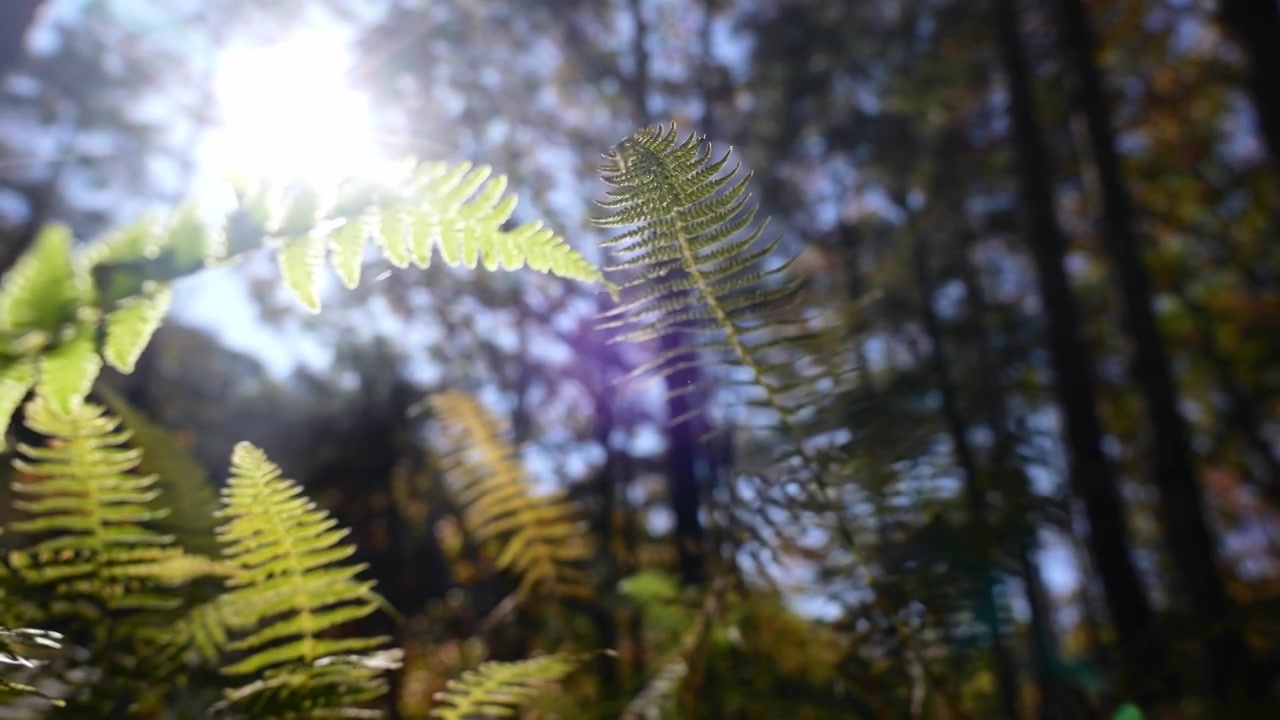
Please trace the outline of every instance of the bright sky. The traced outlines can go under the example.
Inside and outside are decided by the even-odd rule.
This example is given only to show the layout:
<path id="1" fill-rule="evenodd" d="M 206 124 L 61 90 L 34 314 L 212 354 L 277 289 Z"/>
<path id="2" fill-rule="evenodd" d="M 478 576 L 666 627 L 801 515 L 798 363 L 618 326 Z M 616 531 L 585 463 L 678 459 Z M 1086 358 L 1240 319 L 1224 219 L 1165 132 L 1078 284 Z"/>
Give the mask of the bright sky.
<path id="1" fill-rule="evenodd" d="M 240 174 L 285 181 L 301 178 L 324 184 L 335 183 L 350 175 L 364 176 L 378 172 L 381 163 L 368 98 L 353 88 L 347 79 L 352 65 L 348 33 L 335 27 L 308 29 L 269 46 L 227 48 L 219 60 L 214 81 L 220 125 L 209 137 L 200 161 L 206 172 Z"/>
<path id="2" fill-rule="evenodd" d="M 348 82 L 352 59 L 349 47 L 350 31 L 338 25 L 312 25 L 271 44 L 231 46 L 224 50 L 217 61 L 214 80 L 217 126 L 209 132 L 198 153 L 198 176 L 195 181 L 195 193 L 214 197 L 225 189 L 229 177 L 249 177 L 284 183 L 300 178 L 329 187 L 350 176 L 368 176 L 380 173 L 387 163 L 378 150 L 369 100 Z M 213 330 L 227 346 L 258 356 L 276 377 L 287 375 L 300 362 L 313 367 L 324 366 L 328 354 L 303 336 L 282 339 L 280 329 L 263 324 L 243 282 L 231 272 L 213 270 L 186 281 L 175 315 Z"/>

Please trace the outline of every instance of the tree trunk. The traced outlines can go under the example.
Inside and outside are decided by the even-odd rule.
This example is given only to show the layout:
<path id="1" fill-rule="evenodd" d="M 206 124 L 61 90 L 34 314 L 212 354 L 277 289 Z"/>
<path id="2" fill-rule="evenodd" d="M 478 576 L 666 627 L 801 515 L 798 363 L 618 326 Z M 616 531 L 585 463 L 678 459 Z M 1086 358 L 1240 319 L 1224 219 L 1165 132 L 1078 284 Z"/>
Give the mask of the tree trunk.
<path id="1" fill-rule="evenodd" d="M 1253 102 L 1261 135 L 1274 168 L 1280 175 L 1280 7 L 1275 0 L 1221 0 L 1219 18 L 1228 35 L 1239 45 L 1246 58 L 1246 85 Z"/>
<path id="2" fill-rule="evenodd" d="M 1235 691 L 1253 692 L 1260 680 L 1247 643 L 1233 625 L 1233 613 L 1216 562 L 1217 543 L 1206 516 L 1204 496 L 1196 472 L 1196 459 L 1190 447 L 1188 429 L 1178 406 L 1179 393 L 1172 375 L 1168 352 L 1153 311 L 1151 284 L 1137 238 L 1132 201 L 1123 178 L 1110 117 L 1110 109 L 1100 70 L 1096 65 L 1097 41 L 1091 20 L 1081 0 L 1059 0 L 1062 44 L 1078 81 L 1078 98 L 1084 114 L 1102 210 L 1102 233 L 1122 301 L 1123 323 L 1132 340 L 1131 378 L 1140 391 L 1152 440 L 1148 455 L 1152 480 L 1159 493 L 1159 507 L 1169 550 L 1181 583 L 1180 594 L 1188 599 L 1191 612 L 1208 632 L 1200 664 L 1208 669 L 1211 693 L 1221 701 Z M 1270 78 L 1270 84 L 1280 83 L 1279 76 Z M 1276 0 L 1267 0 L 1274 12 Z"/>
<path id="3" fill-rule="evenodd" d="M 1115 475 L 1101 448 L 1102 431 L 1095 405 L 1095 380 L 1091 353 L 1079 335 L 1079 311 L 1063 266 L 1067 241 L 1055 215 L 1053 185 L 1049 157 L 1036 113 L 1027 57 L 1020 34 L 1016 0 L 997 0 L 994 6 L 1001 65 L 1009 86 L 1009 112 L 1020 187 L 1024 234 L 1036 268 L 1041 300 L 1047 319 L 1050 362 L 1054 377 L 1054 389 L 1063 415 L 1071 487 L 1084 503 L 1090 527 L 1089 538 L 1090 553 L 1102 579 L 1107 602 L 1120 644 L 1126 649 L 1126 682 L 1131 684 L 1150 674 L 1154 652 L 1153 616 L 1148 599 L 1132 561 L 1131 543 Z"/>
<path id="4" fill-rule="evenodd" d="M 668 426 L 667 475 L 669 501 L 675 517 L 675 541 L 682 584 L 699 585 L 704 581 L 704 534 L 699 514 L 701 497 L 700 468 L 704 465 L 698 442 L 702 430 L 701 413 L 693 413 L 698 398 L 687 390 L 699 386 L 699 370 L 695 367 L 683 367 L 665 376 L 668 393 L 667 406 L 669 419 L 680 421 Z M 648 28 L 641 0 L 629 0 L 629 9 L 633 19 L 634 34 L 632 48 L 635 71 L 628 83 L 634 119 L 643 128 L 652 122 L 648 101 L 650 58 L 645 44 Z M 670 354 L 684 341 L 676 334 L 666 334 L 660 340 L 661 352 Z"/>
<path id="5" fill-rule="evenodd" d="M 971 235 L 967 232 L 961 246 L 966 254 L 961 263 L 961 278 L 971 307 L 974 337 L 983 337 L 979 348 L 979 386 L 983 399 L 984 420 L 994 436 L 993 450 L 989 462 L 990 474 L 1001 491 L 1008 493 L 1014 489 L 1014 481 L 1018 482 L 1023 498 L 1030 495 L 1026 476 L 1015 476 L 1015 440 L 1008 425 L 1005 399 L 1007 390 L 993 382 L 997 367 L 984 333 L 989 316 L 985 295 L 970 260 Z M 1059 656 L 1052 620 L 1052 607 L 1033 559 L 1039 544 L 1035 534 L 1036 528 L 1032 527 L 1019 547 L 1018 557 L 1020 573 L 1029 609 L 1029 628 L 1032 662 L 1039 691 L 1038 717 L 1042 720 L 1056 720 L 1063 717 L 1061 683 L 1058 678 Z M 1021 515 L 1026 518 L 1026 507 Z"/>
<path id="6" fill-rule="evenodd" d="M 921 304 L 922 317 L 931 346 L 931 359 L 942 401 L 942 411 L 954 447 L 957 463 L 965 476 L 963 489 L 971 527 L 980 549 L 979 570 L 980 599 L 984 625 L 988 628 L 988 637 L 996 676 L 1001 709 L 1005 717 L 1014 720 L 1021 718 L 1017 675 L 1012 657 L 1003 639 L 996 594 L 992 557 L 992 540 L 986 504 L 977 462 L 968 439 L 966 423 L 960 412 L 950 375 L 951 369 L 938 318 L 933 306 L 934 291 L 928 268 L 926 244 L 923 233 L 917 232 L 913 256 L 914 266 Z"/>

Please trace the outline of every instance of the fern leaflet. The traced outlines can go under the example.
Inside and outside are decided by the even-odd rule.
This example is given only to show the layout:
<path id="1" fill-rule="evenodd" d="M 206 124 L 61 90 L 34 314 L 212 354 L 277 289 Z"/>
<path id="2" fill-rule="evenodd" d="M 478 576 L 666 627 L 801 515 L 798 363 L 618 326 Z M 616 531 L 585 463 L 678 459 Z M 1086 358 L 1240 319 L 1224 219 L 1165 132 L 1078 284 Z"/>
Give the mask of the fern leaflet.
<path id="1" fill-rule="evenodd" d="M 516 709 L 536 699 L 545 691 L 547 686 L 564 678 L 578 666 L 579 659 L 570 655 L 558 654 L 514 662 L 487 662 L 475 669 L 467 671 L 458 679 L 448 681 L 445 690 L 437 694 L 436 700 L 443 704 L 433 709 L 431 717 L 440 720 L 475 720 L 479 718 L 514 716 Z"/>
<path id="2" fill-rule="evenodd" d="M 503 545 L 494 563 L 501 569 L 513 571 L 521 578 L 518 595 L 526 599 L 533 590 L 540 588 L 557 596 L 590 597 L 589 575 L 578 565 L 592 557 L 581 523 L 576 521 L 574 508 L 561 489 L 540 498 L 530 492 L 530 483 L 512 448 L 500 436 L 501 429 L 496 419 L 484 409 L 475 398 L 461 392 L 447 391 L 431 397 L 432 410 L 445 426 L 450 449 L 459 504 L 464 507 L 464 519 L 472 534 L 480 541 L 499 539 Z"/>
<path id="3" fill-rule="evenodd" d="M 245 442 L 236 446 L 219 516 L 226 520 L 217 530 L 227 556 L 240 570 L 229 582 L 225 600 L 252 630 L 226 645 L 228 650 L 244 656 L 221 669 L 231 677 L 263 673 L 263 678 L 227 695 L 237 705 L 277 702 L 259 694 L 277 694 L 307 683 L 319 683 L 333 690 L 332 696 L 317 692 L 329 708 L 337 708 L 380 695 L 385 690 L 377 673 L 364 672 L 359 662 L 325 660 L 333 656 L 371 651 L 387 642 L 383 637 L 335 637 L 328 631 L 373 613 L 378 603 L 372 592 L 373 582 L 356 580 L 364 565 L 342 563 L 354 553 L 355 547 L 340 543 L 348 531 L 336 528 L 336 521 L 304 496 L 296 483 L 281 476 L 281 471 L 261 450 Z"/>

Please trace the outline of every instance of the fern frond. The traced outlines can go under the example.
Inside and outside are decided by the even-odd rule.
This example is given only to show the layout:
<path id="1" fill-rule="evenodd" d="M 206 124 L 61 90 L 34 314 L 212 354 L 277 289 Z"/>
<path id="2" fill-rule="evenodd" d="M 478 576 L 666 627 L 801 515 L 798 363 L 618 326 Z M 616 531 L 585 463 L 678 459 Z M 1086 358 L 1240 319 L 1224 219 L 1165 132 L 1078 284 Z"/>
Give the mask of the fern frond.
<path id="1" fill-rule="evenodd" d="M 643 129 L 608 153 L 601 173 L 611 188 L 608 199 L 599 203 L 609 214 L 593 220 L 598 226 L 622 231 L 601 245 L 612 250 L 617 260 L 605 273 L 619 275 L 623 301 L 601 316 L 601 327 L 618 330 L 613 342 L 663 341 L 662 353 L 636 373 L 665 376 L 683 367 L 707 365 L 707 353 L 718 353 L 724 363 L 749 371 L 750 384 L 763 392 L 765 405 L 786 419 L 803 404 L 796 391 L 808 390 L 808 382 L 794 383 L 794 357 L 770 357 L 778 346 L 797 343 L 808 335 L 799 328 L 790 326 L 779 316 L 798 299 L 801 282 L 787 275 L 794 256 L 768 268 L 779 247 L 781 235 L 766 238 L 767 221 L 756 222 L 756 207 L 746 187 L 751 175 L 730 164 L 729 151 L 716 158 L 704 137 L 695 133 L 680 142 L 675 125 Z"/>
<path id="2" fill-rule="evenodd" d="M 458 679 L 448 681 L 445 690 L 435 696 L 436 701 L 443 704 L 433 709 L 431 717 L 440 720 L 476 720 L 480 718 L 514 716 L 516 709 L 536 699 L 545 692 L 548 686 L 561 680 L 575 670 L 580 663 L 580 657 L 558 654 L 514 662 L 487 662 L 475 669 L 467 671 Z"/>
<path id="3" fill-rule="evenodd" d="M 156 510 L 164 509 L 166 513 L 155 518 L 154 525 L 158 530 L 174 536 L 180 546 L 190 552 L 211 557 L 221 557 L 221 549 L 214 535 L 214 529 L 218 523 L 214 515 L 219 506 L 217 491 L 205 468 L 182 446 L 174 435 L 154 422 L 109 386 L 99 384 L 93 392 L 131 433 L 130 445 L 143 453 L 136 470 L 145 475 L 158 475 L 157 485 L 163 492 L 153 505 Z"/>
<path id="4" fill-rule="evenodd" d="M 35 628 L 8 628 L 0 627 L 0 664 L 13 665 L 26 669 L 35 668 L 42 664 L 42 660 L 35 656 L 45 655 L 51 650 L 56 651 L 62 648 L 62 635 L 56 632 Z M 3 677 L 0 681 L 0 699 L 8 699 L 18 696 L 32 695 L 47 699 L 56 706 L 65 705 L 63 701 L 50 697 L 31 685 Z"/>
<path id="5" fill-rule="evenodd" d="M 297 483 L 283 477 L 279 468 L 259 449 L 245 442 L 235 447 L 219 516 L 226 519 L 217 530 L 227 556 L 240 570 L 228 583 L 227 600 L 252 628 L 227 645 L 227 649 L 244 655 L 221 669 L 224 674 L 238 676 L 265 673 L 261 685 L 250 685 L 272 693 L 294 685 L 282 678 L 317 678 L 312 670 L 323 657 L 367 652 L 385 644 L 387 637 L 335 637 L 328 631 L 371 614 L 379 605 L 372 592 L 373 582 L 355 579 L 366 566 L 344 563 L 356 549 L 340 542 L 349 531 L 335 528 L 337 522 L 303 495 Z M 337 703 L 360 703 L 367 693 L 380 694 L 383 690 L 361 671 L 341 675 L 342 664 L 321 673 L 346 693 L 332 699 Z"/>
<path id="6" fill-rule="evenodd" d="M 140 356 L 162 323 L 172 300 L 172 290 L 166 286 L 157 286 L 125 299 L 105 317 L 105 339 L 101 354 L 108 364 L 125 374 L 132 373 Z"/>
<path id="7" fill-rule="evenodd" d="M 448 391 L 435 394 L 430 400 L 434 413 L 445 427 L 456 483 L 455 491 L 471 534 L 480 541 L 497 540 L 502 544 L 494 565 L 520 576 L 518 595 L 526 599 L 536 588 L 557 596 L 591 597 L 590 577 L 579 565 L 593 556 L 582 523 L 575 519 L 575 508 L 561 489 L 541 497 L 531 493 L 530 482 L 512 447 L 500 437 L 501 429 L 496 419 L 474 398 L 462 392 Z"/>
<path id="8" fill-rule="evenodd" d="M 72 259 L 72 232 L 66 225 L 51 224 L 44 227 L 30 247 L 0 281 L 0 337 L 6 341 L 3 354 L 17 354 L 14 344 L 23 334 L 36 333 L 52 336 L 66 323 L 73 320 L 81 299 L 82 284 L 77 281 Z"/>
<path id="9" fill-rule="evenodd" d="M 172 537 L 155 531 L 148 525 L 162 513 L 150 505 L 157 495 L 156 477 L 135 475 L 141 453 L 123 446 L 129 435 L 101 406 L 85 403 L 66 415 L 38 396 L 26 405 L 27 424 L 36 432 L 54 438 L 48 447 L 18 446 L 21 454 L 13 466 L 35 479 L 15 485 L 15 507 L 27 517 L 10 523 L 13 530 L 40 535 L 44 539 L 10 554 L 10 566 L 26 584 L 55 586 L 61 598 L 72 601 L 78 598 L 103 610 L 169 609 L 178 605 L 177 597 L 149 590 L 156 585 L 173 584 L 211 569 L 187 563 L 179 548 L 171 547 Z"/>

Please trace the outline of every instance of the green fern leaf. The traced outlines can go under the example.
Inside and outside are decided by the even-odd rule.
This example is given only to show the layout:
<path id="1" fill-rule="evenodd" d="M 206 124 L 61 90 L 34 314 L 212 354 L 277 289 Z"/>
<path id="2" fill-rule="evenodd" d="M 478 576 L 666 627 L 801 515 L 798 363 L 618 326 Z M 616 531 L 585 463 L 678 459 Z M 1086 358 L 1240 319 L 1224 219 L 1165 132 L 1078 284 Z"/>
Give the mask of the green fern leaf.
<path id="1" fill-rule="evenodd" d="M 28 359 L 15 361 L 0 367 L 0 450 L 6 446 L 4 439 L 14 414 L 36 382 L 36 363 Z"/>
<path id="2" fill-rule="evenodd" d="M 140 356 L 163 321 L 172 300 L 172 291 L 167 287 L 162 286 L 145 295 L 128 298 L 115 310 L 108 314 L 105 320 L 105 338 L 102 354 L 107 363 L 123 373 L 132 373 Z"/>
<path id="3" fill-rule="evenodd" d="M 314 313 L 319 312 L 320 308 L 319 290 L 321 269 L 325 258 L 326 240 L 318 236 L 303 236 L 287 240 L 278 253 L 278 263 L 285 284 L 308 310 Z"/>
<path id="4" fill-rule="evenodd" d="M 93 392 L 123 423 L 130 433 L 130 444 L 143 452 L 136 470 L 142 475 L 156 475 L 163 494 L 153 505 L 153 509 L 166 511 L 164 515 L 156 517 L 154 524 L 157 529 L 174 536 L 182 547 L 191 552 L 212 557 L 221 556 L 221 551 L 213 532 L 218 522 L 213 513 L 218 509 L 218 497 L 213 482 L 206 471 L 178 441 L 174 435 L 152 421 L 115 391 L 100 383 Z"/>
<path id="5" fill-rule="evenodd" d="M 43 539 L 9 555 L 11 567 L 26 584 L 53 586 L 67 606 L 98 620 L 97 610 L 170 610 L 179 604 L 181 599 L 163 588 L 181 585 L 196 577 L 226 574 L 226 567 L 207 558 L 186 556 L 170 536 L 158 532 L 150 526 L 163 512 L 155 509 L 157 477 L 136 475 L 140 452 L 124 446 L 130 432 L 121 430 L 119 420 L 106 414 L 105 408 L 89 403 L 78 404 L 69 414 L 54 408 L 39 395 L 25 405 L 26 420 L 31 429 L 53 439 L 47 447 L 18 446 L 22 456 L 14 461 L 14 467 L 35 479 L 14 485 L 19 498 L 13 505 L 26 516 L 10 524 L 15 531 L 40 535 Z"/>
<path id="6" fill-rule="evenodd" d="M 371 591 L 373 583 L 354 579 L 366 566 L 342 563 L 355 552 L 352 546 L 339 544 L 348 531 L 335 528 L 336 522 L 303 495 L 296 483 L 282 477 L 280 469 L 258 448 L 242 442 L 233 450 L 231 475 L 223 492 L 222 525 L 218 530 L 226 555 L 241 569 L 229 582 L 229 601 L 256 627 L 230 644 L 228 648 L 245 654 L 243 658 L 222 668 L 225 674 L 236 676 L 253 674 L 278 668 L 310 666 L 322 658 L 336 654 L 365 652 L 385 643 L 387 638 L 328 637 L 326 631 L 374 612 L 378 604 Z"/>
<path id="7" fill-rule="evenodd" d="M 421 268 L 428 267 L 437 248 L 446 265 L 476 268 L 516 270 L 526 266 L 537 271 L 586 282 L 601 282 L 613 293 L 614 287 L 605 281 L 599 269 L 574 250 L 559 236 L 535 222 L 507 231 L 502 229 L 514 212 L 517 202 L 515 195 L 506 195 L 507 180 L 505 176 L 493 176 L 491 168 L 469 164 L 425 163 L 419 166 L 407 183 L 408 189 L 397 202 L 372 208 L 376 218 L 374 239 L 389 261 L 399 268 L 411 263 Z"/>
<path id="8" fill-rule="evenodd" d="M 575 520 L 575 509 L 562 490 L 539 497 L 530 492 L 530 483 L 512 448 L 501 439 L 499 423 L 472 397 L 462 392 L 448 391 L 433 395 L 430 403 L 446 429 L 457 499 L 464 509 L 464 519 L 473 536 L 480 541 L 498 541 L 501 546 L 494 565 L 520 576 L 519 596 L 526 598 L 537 588 L 558 596 L 591 597 L 590 577 L 580 565 L 593 556 L 582 523 Z"/>
<path id="9" fill-rule="evenodd" d="M 36 387 L 37 394 L 64 414 L 72 414 L 81 406 L 101 371 L 103 364 L 97 348 L 95 334 L 89 330 L 83 328 L 75 336 L 59 345 L 41 357 L 39 378 Z"/>
<path id="10" fill-rule="evenodd" d="M 355 289 L 359 284 L 365 252 L 370 232 L 370 219 L 365 216 L 357 216 L 347 219 L 331 236 L 331 263 L 346 288 Z"/>
<path id="11" fill-rule="evenodd" d="M 623 302 L 603 315 L 601 327 L 621 330 L 614 342 L 664 340 L 662 355 L 643 367 L 645 373 L 669 374 L 682 367 L 705 364 L 707 352 L 718 353 L 725 363 L 748 370 L 754 386 L 763 391 L 766 404 L 786 419 L 801 403 L 780 378 L 795 367 L 794 357 L 770 361 L 769 349 L 802 337 L 777 316 L 797 298 L 800 284 L 786 275 L 792 258 L 769 270 L 761 266 L 777 252 L 781 236 L 765 240 L 766 223 L 755 223 L 756 209 L 746 189 L 750 176 L 729 165 L 729 152 L 715 159 L 703 136 L 695 134 L 680 142 L 675 125 L 641 130 L 605 156 L 604 179 L 612 188 L 609 199 L 600 203 L 610 214 L 593 221 L 601 227 L 622 231 L 601 245 L 614 250 L 619 260 L 605 271 L 622 275 Z M 686 335 L 693 340 L 671 340 L 676 335 Z M 804 391 L 811 386 L 801 382 L 796 387 Z"/>
<path id="12" fill-rule="evenodd" d="M 517 709 L 537 699 L 545 693 L 550 685 L 563 679 L 576 669 L 580 662 L 578 657 L 561 654 L 514 662 L 488 662 L 466 672 L 458 679 L 449 681 L 445 689 L 434 697 L 440 705 L 433 709 L 431 717 L 440 720 L 476 720 L 480 718 L 515 716 Z"/>
<path id="13" fill-rule="evenodd" d="M 72 261 L 72 234 L 70 228 L 61 224 L 52 224 L 44 227 L 30 248 L 0 281 L 0 332 L 5 334 L 38 331 L 53 334 L 65 323 L 71 321 L 81 299 Z"/>

